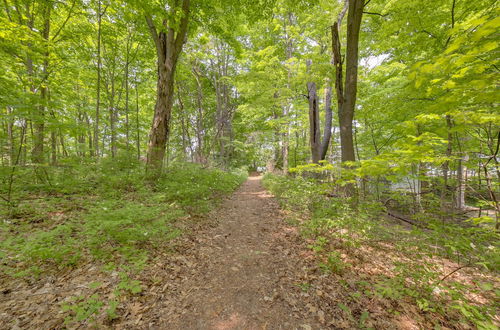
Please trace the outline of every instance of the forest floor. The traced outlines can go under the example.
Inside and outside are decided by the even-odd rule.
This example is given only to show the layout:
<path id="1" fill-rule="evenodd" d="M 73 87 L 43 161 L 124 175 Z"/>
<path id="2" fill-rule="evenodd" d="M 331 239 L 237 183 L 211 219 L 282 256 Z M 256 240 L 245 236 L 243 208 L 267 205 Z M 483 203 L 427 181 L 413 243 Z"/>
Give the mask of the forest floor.
<path id="1" fill-rule="evenodd" d="M 296 227 L 289 223 L 274 197 L 263 188 L 260 176 L 251 176 L 236 192 L 224 200 L 221 206 L 204 216 L 175 224 L 185 233 L 171 242 L 168 249 L 157 252 L 144 268 L 132 278 L 142 284 L 140 292 L 133 292 L 134 281 L 122 278 L 118 272 L 103 272 L 98 265 L 90 263 L 67 272 L 43 277 L 32 283 L 20 280 L 3 287 L 0 282 L 0 328 L 21 329 L 105 328 L 116 329 L 340 329 L 416 329 L 429 327 L 428 318 L 424 317 L 415 305 L 400 298 L 396 305 L 389 300 L 359 292 L 359 283 L 370 283 L 370 272 L 339 274 L 326 273 L 319 265 L 316 256 Z M 68 312 L 61 308 L 75 297 L 91 297 L 80 301 L 72 311 L 84 315 L 78 322 L 68 321 Z M 113 300 L 119 300 L 120 304 L 115 317 L 95 312 Z M 116 296 L 117 285 L 134 294 Z"/>

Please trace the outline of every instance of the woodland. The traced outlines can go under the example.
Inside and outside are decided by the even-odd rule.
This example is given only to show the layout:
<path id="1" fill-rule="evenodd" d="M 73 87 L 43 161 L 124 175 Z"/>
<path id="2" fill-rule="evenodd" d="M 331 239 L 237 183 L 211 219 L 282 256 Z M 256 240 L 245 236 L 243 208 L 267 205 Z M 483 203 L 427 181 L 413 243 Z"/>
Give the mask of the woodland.
<path id="1" fill-rule="evenodd" d="M 500 174 L 499 47 L 500 7 L 497 0 L 153 0 L 5 0 L 0 3 L 0 327 L 7 329 L 139 328 L 404 329 L 497 329 L 500 325 L 500 245 Z M 246 311 L 239 311 L 243 321 L 227 316 L 226 328 L 215 323 L 192 324 L 204 299 L 184 304 L 208 272 L 215 284 L 228 280 L 210 267 L 220 262 L 236 274 L 244 274 L 244 262 L 232 264 L 216 251 L 210 254 L 199 246 L 218 244 L 218 236 L 227 239 L 226 248 L 238 246 L 270 255 L 260 273 L 287 284 L 260 283 L 261 290 L 272 290 Z M 276 314 L 261 322 L 250 311 L 267 305 Z M 217 303 L 230 307 L 234 298 L 227 296 Z M 287 270 L 277 275 L 270 265 Z M 283 238 L 274 242 L 270 231 Z M 181 279 L 200 279 L 189 285 Z"/>

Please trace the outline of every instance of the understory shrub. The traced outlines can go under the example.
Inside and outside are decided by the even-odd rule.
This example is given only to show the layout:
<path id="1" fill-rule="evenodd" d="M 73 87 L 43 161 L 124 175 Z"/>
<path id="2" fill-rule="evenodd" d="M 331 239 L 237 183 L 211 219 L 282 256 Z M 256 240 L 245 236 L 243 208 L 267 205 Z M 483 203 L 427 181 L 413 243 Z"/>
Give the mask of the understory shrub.
<path id="1" fill-rule="evenodd" d="M 396 302 L 404 296 L 411 298 L 422 312 L 437 312 L 450 316 L 457 310 L 461 313 L 463 322 L 469 322 L 480 328 L 495 329 L 492 319 L 499 307 L 497 302 L 500 295 L 500 291 L 494 290 L 492 280 L 500 269 L 498 245 L 499 235 L 494 230 L 476 225 L 462 226 L 437 219 L 427 214 L 425 218 L 425 227 L 403 227 L 388 222 L 385 217 L 384 206 L 376 201 L 360 201 L 354 206 L 347 200 L 328 193 L 332 190 L 331 183 L 323 183 L 312 178 L 282 176 L 267 174 L 264 178 L 264 185 L 276 196 L 283 207 L 299 215 L 302 234 L 315 242 L 309 245 L 318 256 L 321 268 L 339 274 L 344 273 L 351 265 L 340 257 L 342 252 L 362 263 L 367 256 L 355 249 L 362 246 L 391 252 L 392 258 L 388 253 L 385 260 L 393 263 L 387 270 L 392 276 L 379 276 L 372 285 L 371 293 L 390 299 Z M 443 273 L 442 263 L 445 259 L 455 262 L 457 266 L 456 271 L 466 267 L 490 275 L 472 279 L 472 283 L 464 283 L 449 277 L 450 273 Z M 480 295 L 486 298 L 487 303 L 479 304 L 470 297 Z"/>

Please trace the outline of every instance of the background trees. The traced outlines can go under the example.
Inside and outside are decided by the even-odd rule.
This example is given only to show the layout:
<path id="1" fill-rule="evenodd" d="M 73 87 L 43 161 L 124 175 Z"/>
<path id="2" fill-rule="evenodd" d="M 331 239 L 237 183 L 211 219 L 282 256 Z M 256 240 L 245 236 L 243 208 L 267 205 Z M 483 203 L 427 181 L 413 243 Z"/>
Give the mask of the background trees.
<path id="1" fill-rule="evenodd" d="M 357 233 L 336 240 L 357 242 L 373 229 L 388 233 L 373 223 L 386 217 L 409 225 L 415 230 L 425 229 L 422 241 L 433 243 L 464 267 L 472 266 L 494 268 L 495 242 L 499 227 L 499 183 L 500 116 L 498 110 L 498 29 L 500 25 L 498 3 L 486 0 L 406 1 L 370 0 L 263 0 L 259 1 L 177 0 L 152 1 L 67 0 L 6 0 L 0 3 L 0 211 L 10 219 L 24 218 L 21 206 L 29 208 L 31 199 L 89 194 L 90 198 L 114 198 L 120 193 L 149 191 L 161 186 L 170 191 L 169 203 L 184 193 L 191 204 L 225 176 L 232 190 L 239 182 L 226 173 L 237 168 L 245 172 L 257 170 L 285 174 L 271 179 L 268 186 L 288 204 L 311 212 L 311 231 L 320 236 L 344 231 L 339 222 Z M 187 187 L 186 182 L 201 180 L 202 173 L 211 173 L 204 184 Z M 159 190 L 152 194 L 158 204 L 166 203 Z M 427 277 L 423 276 L 420 280 L 434 294 Z M 335 266 L 337 255 L 323 256 Z M 183 176 L 169 182 L 171 175 Z"/>
<path id="2" fill-rule="evenodd" d="M 471 4 L 456 0 L 425 5 L 418 0 L 402 3 L 379 1 L 311 1 L 289 2 L 284 0 L 265 4 L 173 1 L 159 7 L 141 2 L 74 1 L 64 2 L 26 0 L 2 3 L 1 64 L 3 93 L 0 100 L 2 108 L 2 165 L 31 165 L 42 182 L 46 166 L 66 163 L 84 157 L 115 157 L 120 154 L 145 156 L 149 167 L 159 168 L 164 162 L 182 159 L 227 168 L 235 165 L 264 166 L 286 172 L 297 165 L 324 160 L 333 163 L 357 161 L 354 172 L 345 170 L 346 179 L 364 183 L 366 189 L 379 189 L 385 180 L 412 185 L 416 204 L 429 185 L 438 188 L 442 207 L 465 208 L 468 193 L 488 203 L 494 199 L 498 176 L 496 150 L 498 131 L 494 82 L 497 74 L 495 30 L 498 26 L 497 8 L 488 1 L 477 1 Z M 157 109 L 154 116 L 150 109 L 154 102 Z M 150 96 L 156 85 L 157 97 Z"/>

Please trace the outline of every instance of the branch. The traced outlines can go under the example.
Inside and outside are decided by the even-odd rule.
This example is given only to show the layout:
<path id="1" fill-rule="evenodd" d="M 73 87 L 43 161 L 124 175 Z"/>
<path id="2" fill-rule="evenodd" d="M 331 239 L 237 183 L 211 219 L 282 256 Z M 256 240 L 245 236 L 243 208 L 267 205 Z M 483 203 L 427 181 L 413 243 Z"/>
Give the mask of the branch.
<path id="1" fill-rule="evenodd" d="M 413 221 L 409 219 L 403 217 L 392 212 L 388 210 L 385 212 L 390 216 L 397 219 L 408 223 L 412 225 L 422 229 L 426 229 L 426 227 L 419 223 Z"/>
<path id="2" fill-rule="evenodd" d="M 376 15 L 381 17 L 385 17 L 389 15 L 387 14 L 383 14 L 372 12 L 363 11 L 364 14 L 372 15 Z"/>
<path id="3" fill-rule="evenodd" d="M 331 28 L 332 38 L 332 46 L 333 60 L 336 71 L 335 87 L 337 96 L 337 100 L 339 107 L 339 111 L 342 107 L 340 105 L 344 103 L 343 77 L 342 76 L 342 67 L 343 65 L 341 55 L 341 47 L 339 35 L 339 27 L 338 22 L 335 22 Z"/>
<path id="4" fill-rule="evenodd" d="M 5 0 L 4 1 L 6 13 L 8 17 L 11 22 L 13 21 L 11 16 L 10 13 L 9 7 L 7 1 Z"/>
<path id="5" fill-rule="evenodd" d="M 496 149 L 494 153 L 488 160 L 484 166 L 486 167 L 492 159 L 496 159 L 497 156 L 500 148 L 500 130 L 497 135 L 497 142 Z"/>
<path id="6" fill-rule="evenodd" d="M 337 22 L 340 28 L 342 21 L 347 11 L 349 2 L 347 1 L 349 0 L 345 0 L 343 9 L 342 9 L 337 18 Z M 371 0 L 367 1 L 369 2 Z"/>
<path id="7" fill-rule="evenodd" d="M 451 272 L 449 273 L 439 280 L 437 284 L 441 283 L 442 282 L 447 278 L 458 271 L 464 268 L 471 267 L 471 265 L 469 264 L 465 265 L 464 265 L 457 268 Z"/>
<path id="8" fill-rule="evenodd" d="M 498 71 L 500 71 L 500 70 L 495 64 L 491 63 L 490 63 L 492 67 L 496 69 Z M 476 57 L 483 61 L 489 63 L 489 62 L 480 56 L 478 56 Z"/>
<path id="9" fill-rule="evenodd" d="M 415 32 L 420 33 L 425 33 L 429 35 L 430 37 L 435 38 L 436 38 L 436 36 L 430 32 L 426 30 L 419 30 Z"/>
<path id="10" fill-rule="evenodd" d="M 74 0 L 71 6 L 71 7 L 68 12 L 68 15 L 63 23 L 58 30 L 51 39 L 53 42 L 60 33 L 65 26 L 69 20 L 73 11 L 74 8 L 76 4 L 76 0 Z"/>
<path id="11" fill-rule="evenodd" d="M 451 13 L 451 27 L 453 30 L 455 23 L 455 10 L 456 0 L 453 0 L 452 4 Z M 445 44 L 445 48 L 446 48 L 448 44 L 451 39 L 451 34 L 447 39 Z"/>
<path id="12" fill-rule="evenodd" d="M 157 56 L 160 57 L 162 53 L 162 47 L 160 39 L 156 28 L 152 19 L 151 15 L 147 14 L 145 17 L 148 26 L 153 40 L 155 44 L 157 53 Z"/>
<path id="13" fill-rule="evenodd" d="M 174 46 L 177 54 L 181 51 L 183 43 L 184 43 L 187 31 L 189 19 L 190 7 L 190 0 L 184 0 L 182 6 L 182 13 L 183 15 L 181 19 L 179 31 L 178 32 L 175 39 Z"/>

